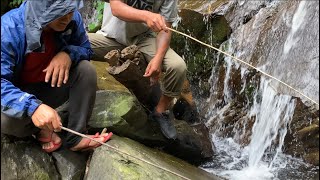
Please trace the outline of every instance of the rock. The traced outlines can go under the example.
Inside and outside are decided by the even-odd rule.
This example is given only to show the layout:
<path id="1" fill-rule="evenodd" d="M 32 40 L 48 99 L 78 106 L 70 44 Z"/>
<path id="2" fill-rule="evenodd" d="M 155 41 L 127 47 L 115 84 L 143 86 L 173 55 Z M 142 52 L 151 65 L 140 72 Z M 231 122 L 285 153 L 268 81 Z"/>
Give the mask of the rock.
<path id="1" fill-rule="evenodd" d="M 109 90 L 123 92 L 130 92 L 127 88 L 118 81 L 112 76 L 106 72 L 106 69 L 109 68 L 109 64 L 105 62 L 91 61 L 92 64 L 95 68 L 97 72 L 97 85 L 98 90 Z"/>
<path id="2" fill-rule="evenodd" d="M 214 147 L 209 138 L 209 132 L 207 128 L 201 123 L 190 126 L 184 121 L 174 121 L 174 124 L 177 130 L 177 139 L 164 147 L 164 150 L 172 155 L 176 156 L 193 164 L 200 165 L 201 162 L 211 159 L 214 154 Z"/>
<path id="3" fill-rule="evenodd" d="M 174 122 L 177 126 L 180 136 L 176 142 L 172 142 L 166 139 L 162 134 L 159 125 L 155 122 L 148 120 L 147 115 L 151 109 L 140 103 L 135 96 L 130 93 L 127 88 L 126 88 L 105 71 L 103 71 L 104 68 L 109 67 L 106 62 L 91 62 L 96 65 L 98 76 L 98 88 L 95 105 L 89 124 L 92 132 L 100 131 L 102 128 L 106 127 L 115 134 L 127 137 L 152 147 L 159 147 L 171 152 L 178 151 L 182 158 L 192 157 L 189 162 L 196 163 L 202 159 L 210 157 L 213 155 L 211 142 L 208 135 L 204 136 L 197 134 L 189 124 L 174 120 Z M 186 119 L 185 121 L 195 123 L 199 121 L 195 119 L 196 109 L 193 102 L 191 92 L 189 88 L 189 84 L 185 82 L 181 98 L 186 105 L 181 107 L 182 117 Z M 203 133 L 206 134 L 208 130 L 203 128 Z M 153 102 L 157 102 L 156 97 L 153 97 Z M 159 90 L 157 87 L 151 90 Z M 190 112 L 183 109 L 192 110 Z M 211 151 L 207 150 L 210 146 Z M 116 88 L 114 88 L 114 84 L 116 84 Z M 189 102 L 194 106 L 190 106 Z"/>
<path id="4" fill-rule="evenodd" d="M 299 139 L 304 140 L 306 140 L 308 138 L 312 138 L 316 136 L 318 133 L 319 135 L 319 125 L 315 124 L 311 124 L 311 125 L 302 129 L 297 132 L 297 134 L 299 138 Z"/>
<path id="5" fill-rule="evenodd" d="M 319 166 L 319 150 L 315 151 L 317 152 L 312 152 L 307 154 L 303 156 L 303 159 L 308 163 L 312 164 L 316 166 Z"/>
<path id="6" fill-rule="evenodd" d="M 129 139 L 115 136 L 108 143 L 109 146 L 113 147 L 112 149 L 105 146 L 102 146 L 96 149 L 93 153 L 86 180 L 105 179 L 120 179 L 124 180 L 139 179 L 169 179 L 171 180 L 178 179 L 182 178 L 159 168 L 161 167 L 178 174 L 189 179 L 213 180 L 219 178 L 205 171 L 174 157 L 159 151 L 151 149 Z M 147 163 L 137 159 L 137 158 L 142 159 L 160 167 L 155 167 Z M 119 154 L 118 151 L 124 152 L 126 154 Z"/>
<path id="7" fill-rule="evenodd" d="M 204 159 L 209 158 L 213 156 L 211 141 L 210 141 L 207 129 L 203 129 L 199 132 L 185 122 L 174 120 L 174 124 L 177 130 L 178 136 L 177 141 L 171 141 L 165 138 L 162 134 L 159 125 L 155 122 L 148 120 L 147 115 L 135 97 L 129 93 L 112 91 L 101 90 L 97 92 L 96 101 L 90 121 L 88 123 L 89 127 L 95 132 L 105 127 L 117 135 L 124 136 L 153 147 L 162 147 L 168 152 L 173 153 L 182 158 L 189 158 L 187 160 L 192 163 L 196 163 Z"/>
<path id="8" fill-rule="evenodd" d="M 160 131 L 154 131 L 150 123 L 148 123 L 147 115 L 136 98 L 131 93 L 125 92 L 109 91 L 105 90 L 97 91 L 96 100 L 92 115 L 90 120 L 87 124 L 92 128 L 97 128 L 101 129 L 105 127 L 119 135 L 128 137 L 132 138 L 136 140 L 145 141 L 146 144 L 149 141 L 165 141 Z"/>
<path id="9" fill-rule="evenodd" d="M 56 180 L 60 179 L 59 175 L 56 169 L 55 170 L 54 162 L 48 154 L 41 150 L 41 146 L 31 139 L 21 140 L 22 139 L 13 138 L 13 140 L 8 139 L 6 135 L 1 135 L 1 179 L 31 179 L 52 180 Z"/>
<path id="10" fill-rule="evenodd" d="M 196 122 L 200 122 L 199 115 L 198 113 L 195 105 L 191 105 L 183 98 L 179 98 L 172 108 L 173 112 L 174 115 L 176 119 L 183 120 L 191 124 Z"/>
<path id="11" fill-rule="evenodd" d="M 84 176 L 86 168 L 86 164 L 88 159 L 89 152 L 82 152 L 84 153 L 78 152 L 74 152 L 70 150 L 66 149 L 60 149 L 60 150 L 53 152 L 52 155 L 55 159 L 57 169 L 61 176 L 61 179 L 66 180 L 82 180 Z"/>

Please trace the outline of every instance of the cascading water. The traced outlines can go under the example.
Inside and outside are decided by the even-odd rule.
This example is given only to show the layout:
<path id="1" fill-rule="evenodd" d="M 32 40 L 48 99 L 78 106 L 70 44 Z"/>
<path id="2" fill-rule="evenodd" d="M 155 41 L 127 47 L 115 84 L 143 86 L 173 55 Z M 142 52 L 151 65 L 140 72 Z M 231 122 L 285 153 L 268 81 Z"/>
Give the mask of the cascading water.
<path id="1" fill-rule="evenodd" d="M 200 167 L 222 177 L 239 180 L 256 179 L 316 179 L 320 176 L 316 172 L 318 168 L 305 163 L 300 159 L 282 153 L 286 135 L 289 129 L 296 105 L 296 99 L 292 97 L 293 93 L 278 83 L 261 76 L 253 93 L 253 101 L 250 105 L 250 100 L 243 102 L 246 110 L 242 116 L 230 115 L 233 110 L 229 110 L 237 103 L 232 96 L 232 89 L 229 85 L 232 78 L 232 72 L 240 67 L 242 87 L 240 93 L 244 93 L 251 82 L 247 81 L 245 77 L 248 70 L 228 57 L 224 57 L 224 74 L 223 81 L 219 80 L 218 71 L 214 67 L 210 80 L 212 88 L 210 98 L 206 101 L 209 105 L 207 111 L 207 126 L 212 130 L 212 140 L 217 153 L 212 162 L 206 163 Z M 232 34 L 228 41 L 223 44 L 221 48 L 241 59 L 251 58 L 251 62 L 260 69 L 286 81 L 303 90 L 306 94 L 311 95 L 317 102 L 319 98 L 319 91 L 314 92 L 315 87 L 319 87 L 319 83 L 315 79 L 319 80 L 319 76 L 309 71 L 319 66 L 319 50 L 310 49 L 310 44 L 320 47 L 318 41 L 313 43 L 307 40 L 311 34 L 306 34 L 309 30 L 305 27 L 311 15 L 318 16 L 319 7 L 312 2 L 302 1 L 288 7 L 279 19 L 275 20 L 269 29 L 265 32 L 262 22 L 266 19 L 266 15 L 274 15 L 273 13 L 268 14 L 264 11 L 256 16 L 251 26 L 256 29 L 249 33 L 245 34 L 249 27 L 240 27 L 237 33 Z M 312 67 L 303 73 L 301 81 L 295 82 L 290 68 L 300 71 L 293 63 L 299 64 L 305 62 L 301 67 Z M 231 117 L 242 117 L 231 127 L 227 127 L 225 121 Z M 218 82 L 223 82 L 223 96 L 218 97 Z M 264 41 L 266 46 L 257 48 L 251 45 L 259 41 Z M 299 46 L 300 43 L 309 47 L 309 50 Z M 263 33 L 267 34 L 265 38 L 258 35 Z M 303 89 L 300 84 L 305 84 L 309 82 Z M 283 63 L 281 68 L 276 62 Z M 274 33 L 269 38 L 267 33 Z M 268 5 L 278 7 L 275 3 Z M 318 32 L 314 38 L 319 38 Z M 257 54 L 261 56 L 254 60 Z M 293 59 L 287 65 L 288 59 Z M 284 22 L 288 27 L 283 27 Z M 274 40 L 274 44 L 269 43 Z M 300 52 L 298 55 L 295 51 Z"/>

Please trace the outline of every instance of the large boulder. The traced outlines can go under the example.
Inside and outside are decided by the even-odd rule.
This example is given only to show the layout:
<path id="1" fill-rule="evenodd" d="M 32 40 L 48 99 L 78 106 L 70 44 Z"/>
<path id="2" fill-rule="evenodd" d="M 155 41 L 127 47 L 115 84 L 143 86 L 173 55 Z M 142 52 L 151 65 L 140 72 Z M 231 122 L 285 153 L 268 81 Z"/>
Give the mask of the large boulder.
<path id="1" fill-rule="evenodd" d="M 148 109 L 144 108 L 133 94 L 131 93 L 112 76 L 107 73 L 108 63 L 104 62 L 99 62 L 93 61 L 92 63 L 96 66 L 98 75 L 98 88 L 96 100 L 91 119 L 88 124 L 93 131 L 101 130 L 105 127 L 117 135 L 128 137 L 151 147 L 161 147 L 167 152 L 171 153 L 192 163 L 198 163 L 205 159 L 212 158 L 213 154 L 212 145 L 209 137 L 208 130 L 205 126 L 198 123 L 191 125 L 184 121 L 174 120 L 174 124 L 177 130 L 178 137 L 175 141 L 166 139 L 162 134 L 159 125 L 155 122 L 149 119 L 147 115 Z M 185 101 L 191 101 L 189 96 L 185 95 L 184 97 Z"/>
<path id="2" fill-rule="evenodd" d="M 116 136 L 106 144 L 109 146 L 103 146 L 96 149 L 93 153 L 85 180 L 104 179 L 119 179 L 123 180 L 142 179 L 168 179 L 172 180 L 177 179 L 194 179 L 209 180 L 219 179 L 219 178 L 203 170 L 189 164 L 170 155 L 165 154 L 160 151 L 151 149 L 139 143 L 133 141 L 127 138 L 123 138 Z M 149 164 L 151 163 L 155 165 L 155 166 Z M 173 174 L 172 172 L 176 173 L 177 175 Z"/>
<path id="3" fill-rule="evenodd" d="M 30 179 L 53 180 L 59 180 L 59 175 L 54 165 L 54 161 L 48 154 L 41 150 L 41 146 L 31 139 L 28 138 L 24 140 L 14 138 L 1 134 L 1 179 L 5 180 L 18 179 Z"/>

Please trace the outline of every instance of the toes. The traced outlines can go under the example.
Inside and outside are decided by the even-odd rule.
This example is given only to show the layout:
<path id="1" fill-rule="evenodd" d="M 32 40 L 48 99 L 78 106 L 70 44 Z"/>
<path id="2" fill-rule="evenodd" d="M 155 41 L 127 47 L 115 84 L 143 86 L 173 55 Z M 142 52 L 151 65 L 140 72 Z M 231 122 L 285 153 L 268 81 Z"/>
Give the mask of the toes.
<path id="1" fill-rule="evenodd" d="M 52 142 L 48 142 L 50 143 L 45 143 L 42 145 L 42 149 L 49 149 L 54 147 L 52 146 L 54 146 Z"/>

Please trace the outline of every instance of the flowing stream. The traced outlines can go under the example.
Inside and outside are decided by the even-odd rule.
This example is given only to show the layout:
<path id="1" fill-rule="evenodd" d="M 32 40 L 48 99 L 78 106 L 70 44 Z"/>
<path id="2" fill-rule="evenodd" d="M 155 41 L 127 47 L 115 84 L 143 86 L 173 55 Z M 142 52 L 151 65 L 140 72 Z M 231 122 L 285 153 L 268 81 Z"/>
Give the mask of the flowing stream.
<path id="1" fill-rule="evenodd" d="M 319 179 L 318 167 L 305 163 L 301 159 L 292 157 L 283 153 L 284 142 L 290 126 L 296 105 L 295 97 L 299 97 L 295 92 L 274 81 L 262 76 L 255 82 L 256 86 L 253 90 L 252 100 L 247 100 L 243 102 L 246 111 L 239 121 L 235 123 L 229 135 L 224 134 L 227 128 L 224 123 L 226 116 L 235 103 L 233 86 L 231 82 L 235 71 L 240 71 L 241 90 L 237 93 L 242 94 L 252 82 L 247 82 L 246 76 L 249 72 L 248 68 L 234 61 L 229 56 L 212 60 L 216 62 L 223 61 L 224 75 L 222 80 L 218 73 L 217 68 L 213 68 L 212 74 L 210 78 L 211 90 L 211 95 L 206 101 L 206 123 L 212 133 L 212 141 L 217 153 L 212 162 L 205 163 L 200 167 L 207 171 L 225 178 L 238 180 L 289 179 Z M 237 26 L 237 20 L 233 20 L 234 30 L 229 39 L 222 44 L 220 48 L 237 57 L 248 62 L 299 89 L 319 103 L 319 34 L 318 30 L 319 22 L 319 2 L 313 1 L 296 1 L 292 2 L 270 1 L 250 2 L 264 6 L 257 11 L 249 22 Z M 223 83 L 222 97 L 218 96 L 219 83 Z M 241 2 L 237 4 L 240 7 L 250 3 Z M 304 98 L 300 97 L 303 102 L 310 105 Z M 244 144 L 246 138 L 248 142 Z"/>

